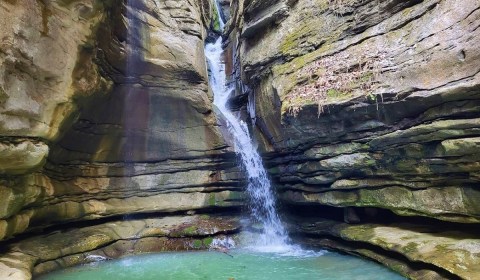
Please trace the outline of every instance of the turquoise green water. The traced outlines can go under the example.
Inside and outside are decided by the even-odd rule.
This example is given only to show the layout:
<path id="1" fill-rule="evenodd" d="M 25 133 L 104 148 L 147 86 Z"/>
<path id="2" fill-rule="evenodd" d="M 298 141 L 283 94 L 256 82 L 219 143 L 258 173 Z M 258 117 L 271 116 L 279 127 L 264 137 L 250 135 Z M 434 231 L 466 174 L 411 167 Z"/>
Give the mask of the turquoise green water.
<path id="1" fill-rule="evenodd" d="M 327 280 L 348 280 L 352 279 L 359 280 L 399 280 L 404 278 L 375 263 L 358 258 L 328 252 L 320 256 L 308 257 L 293 257 L 262 253 L 256 253 L 241 251 L 231 251 L 233 257 L 217 252 L 196 252 L 155 254 L 130 257 L 118 260 L 86 265 L 52 273 L 39 278 L 43 280 L 101 280 L 129 280 L 133 279 L 144 280 L 202 280 L 206 279 L 223 280 L 296 280 L 318 279 Z"/>

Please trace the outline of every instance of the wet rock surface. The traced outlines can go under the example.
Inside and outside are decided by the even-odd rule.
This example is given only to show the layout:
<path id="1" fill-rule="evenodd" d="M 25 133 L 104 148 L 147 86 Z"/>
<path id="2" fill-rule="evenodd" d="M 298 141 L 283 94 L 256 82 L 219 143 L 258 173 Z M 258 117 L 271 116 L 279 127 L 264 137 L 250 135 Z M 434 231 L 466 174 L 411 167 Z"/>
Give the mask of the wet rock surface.
<path id="1" fill-rule="evenodd" d="M 414 279 L 459 279 L 475 279 L 477 274 L 480 260 L 478 253 L 480 242 L 477 232 L 470 233 L 459 230 L 453 227 L 439 228 L 426 225 L 418 225 L 402 223 L 394 224 L 373 224 L 367 223 L 359 225 L 355 225 L 319 219 L 307 219 L 291 230 L 314 235 L 323 236 L 322 240 L 313 239 L 309 240 L 310 244 L 316 244 L 335 248 L 337 243 L 340 250 L 344 249 L 348 251 L 376 259 L 381 262 L 384 257 L 386 265 L 397 271 Z M 393 260 L 397 259 L 398 263 Z"/>
<path id="2" fill-rule="evenodd" d="M 84 1 L 27 1 L 3 1 L 0 5 L 2 25 L 6 27 L 0 48 L 0 191 L 0 240 L 10 239 L 20 234 L 55 225 L 132 214 L 167 213 L 217 209 L 235 209 L 242 205 L 243 196 L 239 186 L 243 177 L 236 165 L 232 151 L 222 138 L 211 104 L 203 47 L 213 8 L 210 1 Z"/>
<path id="3" fill-rule="evenodd" d="M 367 221 L 356 213 L 373 209 L 415 221 L 421 217 L 436 230 L 436 234 L 424 236 L 438 242 L 429 252 L 419 251 L 417 257 L 401 261 L 406 263 L 428 258 L 429 254 L 443 256 L 440 247 L 465 242 L 460 232 L 446 233 L 437 229 L 450 222 L 476 229 L 480 217 L 478 184 L 480 171 L 478 150 L 480 81 L 478 41 L 480 29 L 480 5 L 475 1 L 466 1 L 460 6 L 453 1 L 284 1 L 278 0 L 262 6 L 255 1 L 240 1 L 228 32 L 234 61 L 241 69 L 240 73 L 232 71 L 232 76 L 238 76 L 253 92 L 249 101 L 255 100 L 253 124 L 268 167 L 283 203 L 297 209 L 297 214 L 311 215 L 322 220 L 331 214 L 320 212 L 319 207 L 330 207 L 344 211 L 348 222 L 363 224 Z M 437 266 L 447 268 L 452 274 L 443 278 L 456 277 L 475 280 L 474 275 L 450 268 L 445 258 Z M 380 215 L 371 214 L 368 223 L 373 230 L 386 221 Z M 357 252 L 355 243 L 366 242 L 347 238 L 350 252 Z M 422 280 L 423 274 L 411 271 L 403 274 Z M 396 257 L 376 257 L 370 255 L 385 264 Z M 397 229 L 388 227 L 383 229 L 395 236 Z M 410 228 L 412 235 L 423 230 L 418 228 Z M 338 240 L 324 246 L 341 246 Z M 409 244 L 397 243 L 399 250 Z M 457 259 L 457 269 L 464 260 Z M 466 271 L 476 271 L 473 264 Z M 427 279 L 437 279 L 434 272 Z M 454 237 L 448 241 L 439 237 Z M 274 17 L 283 9 L 282 16 Z M 383 246 L 387 252 L 394 249 Z"/>
<path id="4" fill-rule="evenodd" d="M 124 220 L 103 223 L 99 225 L 76 228 L 64 229 L 47 234 L 25 239 L 18 243 L 10 244 L 3 249 L 5 253 L 0 258 L 0 262 L 2 279 L 29 279 L 33 276 L 59 269 L 91 262 L 119 258 L 123 256 L 152 252 L 198 250 L 208 250 L 215 237 L 223 239 L 238 232 L 240 228 L 238 219 L 226 216 L 203 216 L 174 216 L 159 218 Z"/>
<path id="5" fill-rule="evenodd" d="M 268 168 L 284 207 L 314 220 L 300 225 L 293 231 L 309 243 L 337 249 L 375 259 L 413 279 L 475 279 L 478 263 L 478 246 L 480 158 L 480 68 L 479 59 L 480 5 L 478 1 L 428 0 L 418 1 L 228 0 L 220 1 L 221 16 L 228 20 L 225 35 L 227 73 L 243 82 L 236 87 L 249 96 L 253 127 Z M 161 218 L 155 216 L 214 211 L 233 214 L 243 205 L 242 176 L 232 150 L 223 138 L 213 111 L 203 48 L 208 28 L 215 26 L 211 1 L 96 1 L 92 0 L 52 1 L 17 0 L 0 2 L 0 38 L 0 273 L 0 278 L 28 279 L 33 275 L 88 261 L 97 256 L 112 258 L 131 253 L 206 248 L 212 236 L 237 232 L 238 224 L 213 217 L 206 220 L 221 224 L 214 231 L 202 217 L 185 215 Z M 44 235 L 40 232 L 59 225 L 61 231 Z M 386 222 L 385 212 L 389 218 L 402 220 L 402 225 Z M 453 223 L 465 231 L 443 229 Z M 134 215 L 132 221 L 121 221 L 120 217 Z M 235 107 L 242 107 L 246 102 L 242 98 Z M 331 213 L 316 210 L 326 206 Z M 137 215 L 155 215 L 144 219 Z"/>

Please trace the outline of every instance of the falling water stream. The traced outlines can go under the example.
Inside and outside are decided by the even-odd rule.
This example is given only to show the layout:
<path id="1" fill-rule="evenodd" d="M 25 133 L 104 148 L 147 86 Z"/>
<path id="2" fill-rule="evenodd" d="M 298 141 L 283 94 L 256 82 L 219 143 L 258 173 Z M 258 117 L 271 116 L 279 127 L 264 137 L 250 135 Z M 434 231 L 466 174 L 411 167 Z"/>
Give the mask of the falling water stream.
<path id="1" fill-rule="evenodd" d="M 207 252 L 184 252 L 157 254 L 129 257 L 113 261 L 97 262 L 52 273 L 38 278 L 44 280 L 83 280 L 87 279 L 118 280 L 129 280 L 133 279 L 152 280 L 230 279 L 241 280 L 255 279 L 260 280 L 298 280 L 311 279 L 334 280 L 361 280 L 380 279 L 403 280 L 404 278 L 377 264 L 362 259 L 330 252 L 315 252 L 301 250 L 298 246 L 290 245 L 286 231 L 275 209 L 275 199 L 271 183 L 263 166 L 261 158 L 252 142 L 247 125 L 233 114 L 227 107 L 227 103 L 231 89 L 226 86 L 225 66 L 222 60 L 222 39 L 220 38 L 214 43 L 208 44 L 205 50 L 211 71 L 210 80 L 216 106 L 220 112 L 234 141 L 236 151 L 244 166 L 248 181 L 247 192 L 250 197 L 252 218 L 256 222 L 261 223 L 263 229 L 259 237 L 248 246 L 232 250 L 228 255 L 213 251 Z M 225 25 L 221 21 L 220 28 Z"/>
<path id="2" fill-rule="evenodd" d="M 226 86 L 226 80 L 225 65 L 222 58 L 223 54 L 222 39 L 220 36 L 215 43 L 207 44 L 205 51 L 210 69 L 210 82 L 214 95 L 214 104 L 220 112 L 233 139 L 235 146 L 235 150 L 243 164 L 248 181 L 246 191 L 249 197 L 251 211 L 253 220 L 260 223 L 263 229 L 259 239 L 258 237 L 253 247 L 263 251 L 282 251 L 292 249 L 287 245 L 288 237 L 275 208 L 275 197 L 273 192 L 271 183 L 263 166 L 261 157 L 252 142 L 247 125 L 244 121 L 240 120 L 227 106 L 228 100 L 233 89 Z M 219 13 L 220 27 L 225 26 Z M 219 10 L 217 3 L 217 11 Z"/>

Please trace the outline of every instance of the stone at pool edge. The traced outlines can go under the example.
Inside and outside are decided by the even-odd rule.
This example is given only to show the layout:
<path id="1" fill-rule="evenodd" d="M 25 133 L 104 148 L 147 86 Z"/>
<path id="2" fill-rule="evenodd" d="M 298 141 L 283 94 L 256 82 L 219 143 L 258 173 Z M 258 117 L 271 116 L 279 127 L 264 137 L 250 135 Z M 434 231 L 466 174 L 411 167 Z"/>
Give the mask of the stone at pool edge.
<path id="1" fill-rule="evenodd" d="M 232 217 L 202 216 L 195 215 L 191 216 L 168 217 L 155 219 L 109 222 L 104 224 L 59 232 L 44 236 L 39 236 L 24 240 L 17 244 L 10 244 L 8 252 L 0 257 L 0 266 L 5 267 L 0 273 L 15 272 L 21 280 L 29 279 L 33 270 L 37 274 L 61 268 L 65 266 L 78 265 L 89 261 L 87 255 L 103 255 L 108 258 L 117 258 L 125 254 L 152 252 L 167 250 L 180 250 L 207 249 L 212 240 L 208 237 L 219 236 L 225 236 L 225 234 L 237 232 L 239 228 L 239 218 Z M 202 243 L 198 246 L 196 239 Z"/>

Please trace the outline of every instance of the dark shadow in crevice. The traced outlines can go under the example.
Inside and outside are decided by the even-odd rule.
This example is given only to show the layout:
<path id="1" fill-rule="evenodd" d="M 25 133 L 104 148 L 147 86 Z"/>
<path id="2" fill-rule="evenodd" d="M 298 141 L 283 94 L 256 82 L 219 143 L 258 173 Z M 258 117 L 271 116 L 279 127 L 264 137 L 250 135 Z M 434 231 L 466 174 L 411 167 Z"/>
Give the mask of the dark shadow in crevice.
<path id="1" fill-rule="evenodd" d="M 421 270 L 430 270 L 435 272 L 447 279 L 454 280 L 461 280 L 462 278 L 446 270 L 436 266 L 432 264 L 416 261 L 410 260 L 402 254 L 386 250 L 379 247 L 367 243 L 359 242 L 347 241 L 340 238 L 331 236 L 323 235 L 297 235 L 292 237 L 295 241 L 300 243 L 308 238 L 319 239 L 324 239 L 331 240 L 343 247 L 351 248 L 353 252 L 344 251 L 331 247 L 325 248 L 324 246 L 318 245 L 316 246 L 309 241 L 309 245 L 315 249 L 324 249 L 333 250 L 344 254 L 345 252 L 366 258 L 369 258 L 360 254 L 355 253 L 353 250 L 368 250 L 373 252 L 378 255 L 393 259 L 407 264 L 409 269 L 418 271 Z M 378 260 L 370 259 L 383 265 L 386 265 L 376 261 Z"/>
<path id="2" fill-rule="evenodd" d="M 367 223 L 371 224 L 392 225 L 399 228 L 411 228 L 413 227 L 421 229 L 421 232 L 441 236 L 455 238 L 478 238 L 480 235 L 480 224 L 473 224 L 459 223 L 444 221 L 428 217 L 418 216 L 400 216 L 389 210 L 380 208 L 368 207 L 336 207 L 324 205 L 313 206 L 283 205 L 282 210 L 286 215 L 286 219 L 294 219 L 294 217 L 301 217 L 307 219 L 325 219 L 337 222 L 352 224 L 363 224 Z M 460 232 L 462 236 L 459 236 Z"/>

